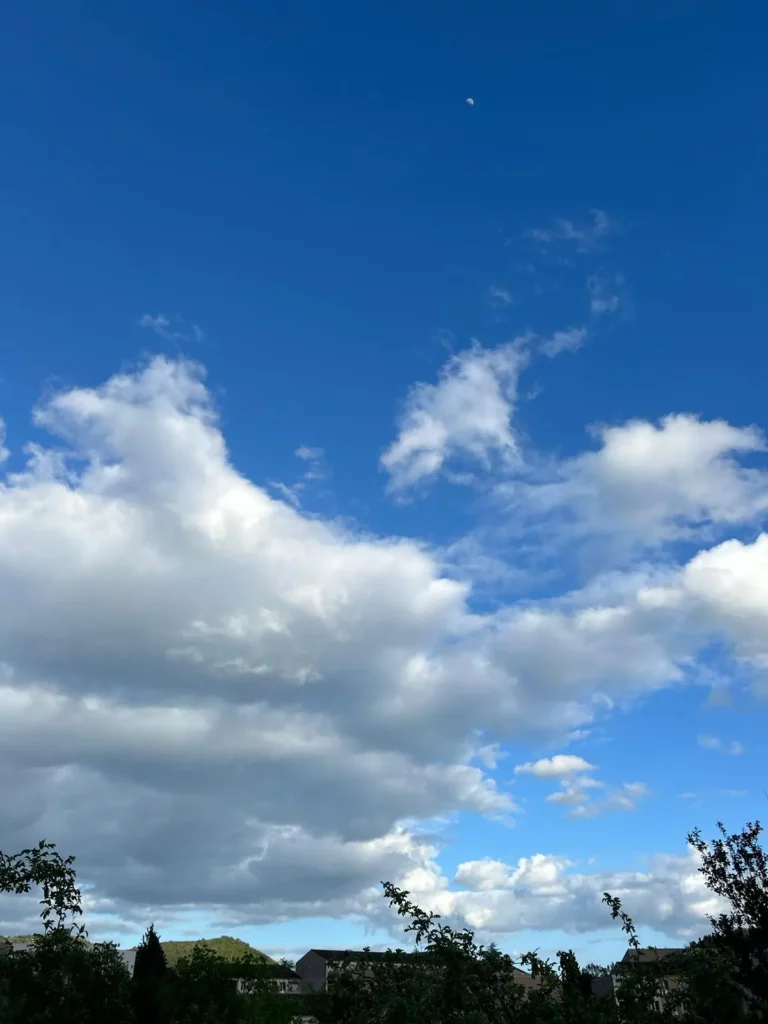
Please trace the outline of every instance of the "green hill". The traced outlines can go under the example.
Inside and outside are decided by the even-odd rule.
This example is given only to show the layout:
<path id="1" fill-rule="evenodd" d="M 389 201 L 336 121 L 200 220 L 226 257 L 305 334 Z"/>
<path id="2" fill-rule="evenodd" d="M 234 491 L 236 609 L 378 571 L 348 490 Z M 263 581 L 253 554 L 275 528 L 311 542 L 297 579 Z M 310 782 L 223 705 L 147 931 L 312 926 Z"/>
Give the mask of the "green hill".
<path id="1" fill-rule="evenodd" d="M 180 959 L 191 954 L 196 945 L 205 945 L 226 959 L 238 959 L 247 952 L 272 963 L 272 959 L 253 947 L 243 940 L 229 936 L 221 936 L 216 938 L 181 941 L 165 941 L 161 943 L 166 956 L 167 963 L 172 966 Z"/>
<path id="2" fill-rule="evenodd" d="M 18 935 L 0 936 L 0 943 L 8 942 L 13 943 L 18 943 L 31 944 L 40 932 L 36 934 Z M 88 940 L 82 937 L 80 941 L 90 944 Z"/>
<path id="3" fill-rule="evenodd" d="M 269 962 L 274 962 L 271 958 L 241 939 L 229 936 L 221 936 L 216 938 L 181 941 L 170 940 L 161 943 L 163 947 L 168 965 L 173 967 L 182 957 L 190 955 L 196 945 L 202 944 L 208 947 L 225 959 L 238 959 L 246 953 L 250 953 Z M 35 935 L 17 935 L 15 936 L 0 936 L 0 945 L 5 941 L 16 943 L 31 943 Z"/>
<path id="4" fill-rule="evenodd" d="M 0 942 L 23 943 L 31 943 L 36 936 L 33 933 L 28 935 L 18 935 L 0 936 Z"/>

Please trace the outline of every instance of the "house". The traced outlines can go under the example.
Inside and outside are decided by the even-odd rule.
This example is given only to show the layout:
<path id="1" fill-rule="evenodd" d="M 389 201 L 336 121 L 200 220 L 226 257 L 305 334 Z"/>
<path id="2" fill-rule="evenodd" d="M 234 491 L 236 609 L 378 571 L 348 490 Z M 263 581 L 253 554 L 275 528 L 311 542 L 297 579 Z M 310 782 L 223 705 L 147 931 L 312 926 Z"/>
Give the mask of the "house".
<path id="1" fill-rule="evenodd" d="M 534 990 L 544 986 L 545 980 L 540 976 L 535 977 L 531 974 L 514 966 L 513 971 L 513 978 L 516 983 L 527 990 Z"/>
<path id="2" fill-rule="evenodd" d="M 288 966 L 278 963 L 266 963 L 260 966 L 264 976 L 275 983 L 279 993 L 289 995 L 300 995 L 302 991 L 301 979 L 297 973 Z M 247 983 L 242 979 L 238 979 L 237 984 L 238 991 L 242 991 Z"/>
<path id="3" fill-rule="evenodd" d="M 316 1018 L 311 1014 L 306 998 L 302 993 L 302 982 L 298 974 L 288 966 L 282 964 L 267 962 L 262 965 L 265 976 L 275 982 L 279 993 L 291 999 L 295 1012 L 293 1018 L 294 1024 L 316 1024 Z M 136 948 L 118 951 L 131 976 L 134 972 L 136 956 Z M 243 991 L 248 982 L 243 979 L 234 979 L 238 991 Z"/>
<path id="4" fill-rule="evenodd" d="M 362 974 L 370 976 L 373 970 L 373 964 L 381 962 L 386 958 L 395 965 L 412 963 L 414 958 L 425 956 L 422 952 L 397 951 L 398 955 L 394 958 L 390 952 L 346 950 L 312 949 L 297 961 L 295 966 L 296 972 L 301 978 L 303 992 L 308 993 L 326 990 L 329 981 L 342 963 L 360 963 L 363 967 Z M 527 990 L 537 989 L 544 984 L 543 979 L 535 978 L 530 974 L 518 968 L 514 968 L 514 981 Z"/>
<path id="5" fill-rule="evenodd" d="M 638 965 L 648 965 L 670 959 L 669 970 L 661 969 L 657 993 L 654 998 L 654 1008 L 660 1012 L 664 1009 L 668 995 L 680 987 L 681 982 L 677 970 L 676 958 L 684 953 L 684 949 L 672 947 L 629 949 L 611 974 L 592 978 L 592 993 L 597 997 L 613 996 L 618 1003 L 618 992 L 622 982 L 622 975 L 626 976 L 626 972 L 634 969 Z"/>
<path id="6" fill-rule="evenodd" d="M 381 962 L 386 958 L 395 963 L 406 963 L 414 957 L 424 955 L 417 952 L 398 951 L 399 957 L 393 960 L 391 953 L 387 952 L 350 950 L 311 949 L 296 962 L 295 969 L 301 979 L 303 992 L 308 993 L 325 990 L 331 977 L 339 970 L 342 964 L 361 965 L 363 975 L 372 974 L 372 963 Z"/>
<path id="7" fill-rule="evenodd" d="M 131 977 L 133 976 L 135 967 L 136 953 L 136 948 L 133 948 L 125 950 L 118 950 L 120 956 Z"/>

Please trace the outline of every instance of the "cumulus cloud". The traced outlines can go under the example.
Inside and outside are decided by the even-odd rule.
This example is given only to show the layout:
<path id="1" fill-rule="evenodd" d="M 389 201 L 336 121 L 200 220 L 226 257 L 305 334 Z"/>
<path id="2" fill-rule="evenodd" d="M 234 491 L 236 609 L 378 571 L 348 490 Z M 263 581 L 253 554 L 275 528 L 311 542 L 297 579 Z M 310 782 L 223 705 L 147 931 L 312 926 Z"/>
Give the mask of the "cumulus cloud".
<path id="1" fill-rule="evenodd" d="M 768 534 L 762 532 L 751 544 L 732 539 L 708 550 L 700 551 L 684 568 L 682 575 L 682 592 L 695 606 L 702 622 L 710 629 L 720 629 L 728 635 L 738 656 L 757 670 L 765 677 L 768 661 L 765 639 L 768 622 Z"/>
<path id="2" fill-rule="evenodd" d="M 560 780 L 575 775 L 595 770 L 595 766 L 591 764 L 581 757 L 576 755 L 559 754 L 549 758 L 544 758 L 534 762 L 526 762 L 515 767 L 515 773 L 531 774 L 542 779 L 555 779 Z"/>
<path id="3" fill-rule="evenodd" d="M 427 484 L 443 473 L 455 482 L 472 481 L 474 470 L 519 471 L 523 465 L 519 441 L 513 422 L 517 402 L 519 379 L 535 350 L 551 358 L 563 352 L 578 350 L 587 336 L 587 328 L 580 326 L 558 331 L 546 337 L 529 332 L 497 347 L 487 349 L 475 341 L 469 349 L 452 355 L 439 371 L 437 384 L 418 383 L 409 390 L 398 423 L 398 435 L 381 456 L 380 463 L 389 475 L 389 492 L 401 494 Z"/>
<path id="4" fill-rule="evenodd" d="M 467 350 L 453 355 L 441 369 L 437 384 L 420 383 L 410 389 L 400 419 L 398 436 L 381 456 L 381 465 L 389 473 L 391 491 L 400 492 L 433 479 L 444 467 L 448 460 L 458 456 L 488 468 L 493 456 L 510 463 L 520 460 L 518 442 L 510 423 L 516 400 L 519 373 L 527 361 L 528 355 L 524 342 L 520 339 L 489 350 L 477 344 Z"/>
<path id="5" fill-rule="evenodd" d="M 713 527 L 731 526 L 755 520 L 768 510 L 768 473 L 764 469 L 742 465 L 738 457 L 766 451 L 764 437 L 756 427 L 735 427 L 722 420 L 703 421 L 692 415 L 678 414 L 665 417 L 657 424 L 636 419 L 622 425 L 597 427 L 592 430 L 601 445 L 597 451 L 586 452 L 555 466 L 553 480 L 525 485 L 498 485 L 501 499 L 513 499 L 520 514 L 540 523 L 547 514 L 561 514 L 565 533 L 611 535 L 633 545 L 653 546 L 666 541 L 688 538 Z"/>
<path id="6" fill-rule="evenodd" d="M 432 558 L 411 542 L 363 540 L 300 514 L 247 481 L 231 465 L 199 368 L 158 358 L 137 373 L 116 376 L 100 389 L 76 389 L 56 395 L 35 412 L 36 424 L 60 438 L 55 464 L 41 451 L 0 487 L 0 573 L 8 585 L 1 594 L 0 631 L 4 662 L 0 690 L 4 757 L 14 759 L 13 783 L 0 799 L 4 844 L 17 847 L 43 834 L 78 852 L 80 865 L 95 884 L 146 898 L 258 900 L 267 896 L 264 869 L 237 867 L 263 845 L 276 850 L 274 832 L 299 823 L 309 838 L 295 840 L 311 859 L 312 836 L 336 843 L 340 854 L 390 834 L 403 817 L 425 817 L 462 805 L 504 816 L 513 804 L 479 768 L 465 764 L 469 720 L 478 701 L 493 703 L 502 681 L 483 683 L 468 638 L 474 626 L 466 607 L 466 587 L 441 577 Z M 447 659 L 427 653 L 451 634 L 460 643 Z"/>
<path id="7" fill-rule="evenodd" d="M 376 539 L 306 516 L 247 479 L 232 465 L 200 367 L 160 358 L 95 388 L 74 388 L 51 397 L 34 412 L 35 422 L 53 441 L 31 450 L 26 468 L 0 478 L 0 776 L 0 828 L 5 849 L 16 850 L 46 835 L 76 857 L 91 898 L 126 920 L 151 918 L 146 908 L 196 905 L 244 923 L 323 914 L 377 914 L 380 878 L 415 879 L 474 920 L 490 913 L 497 927 L 520 927 L 549 905 L 534 901 L 522 911 L 488 896 L 456 896 L 439 880 L 434 842 L 405 824 L 465 809 L 507 820 L 514 803 L 487 773 L 499 741 L 580 729 L 617 701 L 680 682 L 699 649 L 717 635 L 731 641 L 739 658 L 765 658 L 768 540 L 712 548 L 661 581 L 641 574 L 562 596 L 481 613 L 472 608 L 470 586 L 442 576 L 438 561 L 424 546 L 402 539 Z M 589 778 L 588 769 L 558 757 L 559 779 Z M 436 415 L 456 406 L 433 398 L 424 404 Z M 568 912 L 577 921 L 580 883 L 574 885 Z"/>
<path id="8" fill-rule="evenodd" d="M 414 888 L 411 897 L 431 911 L 439 913 L 450 922 L 475 929 L 488 941 L 503 935 L 529 929 L 557 929 L 572 933 L 581 933 L 606 926 L 611 918 L 601 900 L 606 891 L 621 898 L 624 907 L 638 926 L 655 928 L 680 940 L 688 940 L 704 933 L 708 928 L 707 914 L 716 914 L 724 908 L 722 902 L 707 890 L 699 870 L 700 860 L 692 852 L 683 856 L 659 855 L 652 858 L 646 872 L 579 872 L 568 858 L 550 854 L 539 854 L 521 858 L 514 864 L 488 859 L 464 862 L 457 867 L 453 881 L 462 888 L 451 889 L 433 882 L 421 892 Z"/>

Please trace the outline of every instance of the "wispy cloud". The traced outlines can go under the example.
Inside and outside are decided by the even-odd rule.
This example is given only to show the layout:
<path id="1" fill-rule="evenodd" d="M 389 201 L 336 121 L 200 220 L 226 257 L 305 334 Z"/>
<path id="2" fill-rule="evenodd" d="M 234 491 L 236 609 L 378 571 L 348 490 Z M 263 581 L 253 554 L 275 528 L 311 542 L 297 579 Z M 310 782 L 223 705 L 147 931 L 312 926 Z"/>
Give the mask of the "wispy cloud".
<path id="1" fill-rule="evenodd" d="M 515 299 L 511 292 L 504 287 L 494 285 L 489 288 L 488 292 L 489 300 L 494 307 L 508 307 L 514 304 Z"/>
<path id="2" fill-rule="evenodd" d="M 597 770 L 596 766 L 577 755 L 560 754 L 534 762 L 529 762 L 516 766 L 515 774 L 531 774 L 543 780 L 557 780 L 562 787 L 544 797 L 546 802 L 570 807 L 567 818 L 587 818 L 618 810 L 634 810 L 640 800 L 650 792 L 643 782 L 630 782 L 614 788 L 608 787 L 606 783 L 594 778 L 592 773 Z M 605 794 L 601 800 L 593 801 L 590 791 L 599 790 Z"/>
<path id="3" fill-rule="evenodd" d="M 597 273 L 590 276 L 587 280 L 587 286 L 590 297 L 590 311 L 595 317 L 617 312 L 622 304 L 619 292 L 624 283 L 624 279 L 622 275 L 607 276 L 603 274 Z"/>
<path id="4" fill-rule="evenodd" d="M 733 756 L 738 756 L 746 752 L 744 745 L 737 741 L 725 741 L 718 737 L 706 734 L 701 734 L 698 738 L 699 745 L 704 748 L 721 752 Z"/>
<path id="5" fill-rule="evenodd" d="M 573 352 L 577 350 L 583 345 L 588 333 L 586 327 L 571 327 L 565 330 L 556 331 L 548 338 L 544 339 L 540 345 L 540 351 L 546 356 L 551 358 L 567 351 Z"/>
<path id="6" fill-rule="evenodd" d="M 330 474 L 325 458 L 324 448 L 301 445 L 295 450 L 294 455 L 304 463 L 306 468 L 297 481 L 290 485 L 280 481 L 269 481 L 269 486 L 277 492 L 287 501 L 297 509 L 301 507 L 303 495 L 309 485 L 326 480 Z"/>
<path id="7" fill-rule="evenodd" d="M 630 811 L 636 809 L 640 800 L 649 795 L 650 791 L 645 783 L 639 782 L 625 783 L 617 789 L 611 792 L 602 800 L 592 803 L 584 803 L 575 807 L 568 813 L 567 818 L 590 818 L 614 811 Z"/>
<path id="8" fill-rule="evenodd" d="M 570 243 L 581 253 L 587 253 L 596 250 L 607 236 L 616 231 L 616 224 L 605 211 L 598 209 L 590 209 L 590 221 L 582 224 L 563 218 L 557 219 L 551 228 L 531 228 L 525 232 L 524 236 L 542 245 L 550 245 L 555 242 Z"/>
<path id="9" fill-rule="evenodd" d="M 325 479 L 327 476 L 327 467 L 325 461 L 325 456 L 324 449 L 319 447 L 312 447 L 303 445 L 295 450 L 294 454 L 308 466 L 303 475 L 303 480 L 308 481 Z"/>
<path id="10" fill-rule="evenodd" d="M 167 341 L 199 342 L 205 340 L 205 332 L 196 324 L 188 324 L 180 317 L 170 317 L 164 313 L 154 314 L 145 313 L 138 320 L 138 326 L 152 331 L 159 337 Z"/>

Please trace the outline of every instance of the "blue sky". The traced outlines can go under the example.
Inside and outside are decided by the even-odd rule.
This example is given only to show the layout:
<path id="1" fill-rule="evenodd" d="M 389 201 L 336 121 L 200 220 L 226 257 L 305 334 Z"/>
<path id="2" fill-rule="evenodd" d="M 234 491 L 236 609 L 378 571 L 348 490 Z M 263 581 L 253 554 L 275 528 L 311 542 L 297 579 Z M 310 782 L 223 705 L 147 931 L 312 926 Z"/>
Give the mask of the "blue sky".
<path id="1" fill-rule="evenodd" d="M 152 4 L 39 3 L 12 11 L 0 44 L 4 139 L 0 179 L 0 411 L 5 427 L 0 543 L 4 697 L 16 737 L 2 763 L 16 795 L 0 797 L 2 834 L 19 847 L 44 835 L 77 855 L 97 930 L 130 943 L 153 916 L 162 935 L 234 932 L 271 951 L 394 941 L 375 887 L 386 871 L 448 917 L 511 950 L 573 946 L 584 959 L 612 960 L 623 948 L 598 900 L 608 882 L 621 889 L 647 940 L 685 941 L 707 912 L 684 841 L 690 827 L 738 826 L 763 812 L 768 541 L 760 541 L 768 500 L 764 445 L 766 176 L 764 14 L 754 5 L 538 3 L 533 10 L 498 4 Z M 29 921 L 4 902 L 0 922 L 6 930 Z M 168 847 L 187 844 L 187 874 Z M 59 720 L 68 739 L 41 741 Z"/>

